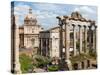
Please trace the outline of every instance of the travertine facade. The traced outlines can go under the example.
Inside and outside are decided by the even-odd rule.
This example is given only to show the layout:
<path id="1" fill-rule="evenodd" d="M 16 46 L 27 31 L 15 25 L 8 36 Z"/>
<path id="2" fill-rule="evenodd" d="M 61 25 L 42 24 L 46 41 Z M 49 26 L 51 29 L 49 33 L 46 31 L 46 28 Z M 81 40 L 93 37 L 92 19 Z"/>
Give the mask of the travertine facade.
<path id="1" fill-rule="evenodd" d="M 32 14 L 32 10 L 30 7 L 28 15 L 25 16 L 24 21 L 24 25 L 20 27 L 19 26 L 20 36 L 20 47 L 28 48 L 32 48 L 37 47 L 38 49 L 39 45 L 39 32 L 43 30 L 40 25 L 37 24 L 37 20 L 35 15 Z"/>
<path id="2" fill-rule="evenodd" d="M 40 32 L 40 36 L 41 44 L 40 46 L 41 50 L 41 54 L 46 56 L 46 55 L 52 57 L 59 57 L 59 27 L 54 27 L 56 28 L 53 28 L 47 31 Z M 47 54 L 45 54 L 45 53 L 46 53 Z"/>

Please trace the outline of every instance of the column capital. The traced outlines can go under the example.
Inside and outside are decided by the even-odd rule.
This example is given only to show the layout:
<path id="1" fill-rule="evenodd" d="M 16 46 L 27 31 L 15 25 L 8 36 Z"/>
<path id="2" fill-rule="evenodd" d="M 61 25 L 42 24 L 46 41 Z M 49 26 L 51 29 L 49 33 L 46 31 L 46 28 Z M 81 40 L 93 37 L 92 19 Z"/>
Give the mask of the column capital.
<path id="1" fill-rule="evenodd" d="M 73 24 L 71 25 L 74 27 L 77 25 Z"/>
<path id="2" fill-rule="evenodd" d="M 95 29 L 97 28 L 96 24 L 95 27 L 94 25 Z"/>
<path id="3" fill-rule="evenodd" d="M 59 16 L 55 17 L 60 20 L 61 20 L 61 17 Z"/>
<path id="4" fill-rule="evenodd" d="M 88 26 L 84 25 L 82 26 L 85 28 Z"/>
<path id="5" fill-rule="evenodd" d="M 63 21 L 63 16 L 59 16 L 55 17 L 59 20 L 59 24 L 57 25 L 63 26 L 64 22 Z"/>
<path id="6" fill-rule="evenodd" d="M 83 26 L 79 25 L 77 26 L 81 27 Z"/>
<path id="7" fill-rule="evenodd" d="M 90 30 L 92 26 L 88 26 L 89 28 Z"/>
<path id="8" fill-rule="evenodd" d="M 91 25 L 95 25 L 95 21 L 91 21 Z"/>

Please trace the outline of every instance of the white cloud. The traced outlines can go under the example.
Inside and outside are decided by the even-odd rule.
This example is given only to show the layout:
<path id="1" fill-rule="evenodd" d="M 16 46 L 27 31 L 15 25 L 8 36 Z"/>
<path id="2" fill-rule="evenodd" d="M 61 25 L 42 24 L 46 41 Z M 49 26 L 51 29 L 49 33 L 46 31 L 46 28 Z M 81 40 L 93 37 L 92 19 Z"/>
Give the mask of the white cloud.
<path id="1" fill-rule="evenodd" d="M 87 6 L 82 6 L 74 8 L 74 11 L 79 11 L 82 15 L 84 17 L 88 19 L 88 18 L 96 20 L 94 19 L 97 17 L 95 17 L 97 13 L 97 11 L 91 7 Z"/>
<path id="2" fill-rule="evenodd" d="M 30 7 L 27 5 L 18 5 L 14 7 L 14 14 L 16 15 L 23 16 L 28 13 L 28 11 Z"/>
<path id="3" fill-rule="evenodd" d="M 94 14 L 95 12 L 93 9 L 87 6 L 81 6 L 76 8 L 75 7 L 74 11 L 78 11 L 83 12 Z"/>
<path id="4" fill-rule="evenodd" d="M 58 15 L 51 12 L 48 12 L 48 11 L 43 11 L 41 12 L 41 11 L 35 11 L 36 13 L 37 18 L 41 18 L 41 19 L 53 18 L 57 16 Z M 34 11 L 33 11 L 34 12 Z M 34 13 L 33 13 L 34 14 Z"/>
<path id="5" fill-rule="evenodd" d="M 15 10 L 15 14 L 19 15 L 20 17 L 20 22 L 22 23 L 24 19 L 24 18 L 26 15 L 27 13 L 28 15 L 28 10 L 30 7 L 31 6 L 32 6 L 33 10 L 33 15 L 36 15 L 36 17 L 38 21 L 38 23 L 43 24 L 44 27 L 48 27 L 48 26 L 52 27 L 53 25 L 57 23 L 56 20 L 56 16 L 61 15 L 67 15 L 71 13 L 71 11 L 73 12 L 74 11 L 79 11 L 82 15 L 83 17 L 88 18 L 94 18 L 96 13 L 96 11 L 94 11 L 94 9 L 89 6 L 74 6 L 74 7 L 70 6 L 63 5 L 64 6 L 55 4 L 50 4 L 46 3 L 48 4 L 36 3 L 37 4 L 33 3 L 33 5 L 31 5 L 26 4 L 22 3 L 23 4 L 19 4 L 14 8 Z M 72 9 L 70 12 L 70 8 L 71 7 L 73 7 L 71 9 Z"/>

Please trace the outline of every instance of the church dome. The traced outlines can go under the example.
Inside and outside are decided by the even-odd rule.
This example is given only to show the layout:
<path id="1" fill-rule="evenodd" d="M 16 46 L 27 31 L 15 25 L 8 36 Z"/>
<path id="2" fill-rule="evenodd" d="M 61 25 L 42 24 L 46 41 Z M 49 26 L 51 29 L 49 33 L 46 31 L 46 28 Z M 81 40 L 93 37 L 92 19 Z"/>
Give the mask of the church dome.
<path id="1" fill-rule="evenodd" d="M 26 20 L 29 20 L 36 19 L 36 16 L 32 14 L 27 14 L 25 17 Z"/>
<path id="2" fill-rule="evenodd" d="M 32 9 L 30 7 L 29 12 L 25 17 L 24 22 L 26 24 L 36 25 L 37 21 L 36 19 L 36 15 L 32 14 Z"/>
<path id="3" fill-rule="evenodd" d="M 25 19 L 31 20 L 32 19 L 36 19 L 36 16 L 32 13 L 32 9 L 30 7 L 29 12 L 25 17 Z"/>

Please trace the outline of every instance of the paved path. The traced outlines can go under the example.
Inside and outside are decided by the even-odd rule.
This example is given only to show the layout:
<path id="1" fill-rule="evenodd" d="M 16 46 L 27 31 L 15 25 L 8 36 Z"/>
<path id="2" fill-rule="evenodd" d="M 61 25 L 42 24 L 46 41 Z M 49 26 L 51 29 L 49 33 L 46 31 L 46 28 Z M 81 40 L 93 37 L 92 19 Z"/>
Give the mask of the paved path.
<path id="1" fill-rule="evenodd" d="M 40 68 L 36 68 L 35 70 L 34 68 L 34 72 L 38 73 L 39 72 L 46 72 L 46 70 Z"/>

